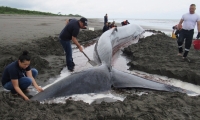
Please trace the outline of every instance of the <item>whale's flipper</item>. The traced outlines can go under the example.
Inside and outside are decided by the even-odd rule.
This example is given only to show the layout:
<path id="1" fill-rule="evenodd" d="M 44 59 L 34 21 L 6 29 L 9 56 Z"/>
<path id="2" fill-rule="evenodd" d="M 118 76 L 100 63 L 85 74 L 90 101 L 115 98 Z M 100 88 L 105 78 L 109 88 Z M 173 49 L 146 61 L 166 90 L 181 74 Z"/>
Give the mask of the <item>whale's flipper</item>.
<path id="1" fill-rule="evenodd" d="M 38 93 L 38 94 L 31 98 L 31 100 L 35 100 L 42 101 L 46 99 L 54 98 L 58 97 L 67 96 L 75 94 L 94 93 L 96 93 L 106 91 L 111 89 L 110 73 L 109 70 L 106 65 L 102 65 L 100 66 L 91 68 L 77 73 L 72 74 L 69 76 L 55 83 L 51 86 L 47 88 L 42 92 Z"/>

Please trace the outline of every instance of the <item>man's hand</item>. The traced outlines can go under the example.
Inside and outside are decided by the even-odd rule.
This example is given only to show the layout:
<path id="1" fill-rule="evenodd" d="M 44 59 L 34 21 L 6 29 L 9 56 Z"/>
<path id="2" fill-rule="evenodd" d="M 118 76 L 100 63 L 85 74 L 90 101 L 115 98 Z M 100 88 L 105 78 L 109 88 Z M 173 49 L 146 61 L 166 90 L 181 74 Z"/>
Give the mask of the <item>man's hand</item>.
<path id="1" fill-rule="evenodd" d="M 39 86 L 36 88 L 38 92 L 40 92 L 45 91 L 40 87 Z"/>
<path id="2" fill-rule="evenodd" d="M 200 33 L 199 31 L 196 38 L 199 39 L 200 37 Z"/>
<path id="3" fill-rule="evenodd" d="M 182 24 L 178 24 L 177 29 L 180 30 L 182 29 Z"/>
<path id="4" fill-rule="evenodd" d="M 28 101 L 30 99 L 26 96 L 25 95 L 24 100 Z"/>
<path id="5" fill-rule="evenodd" d="M 81 53 L 83 50 L 83 48 L 81 46 L 78 47 L 79 49 Z"/>

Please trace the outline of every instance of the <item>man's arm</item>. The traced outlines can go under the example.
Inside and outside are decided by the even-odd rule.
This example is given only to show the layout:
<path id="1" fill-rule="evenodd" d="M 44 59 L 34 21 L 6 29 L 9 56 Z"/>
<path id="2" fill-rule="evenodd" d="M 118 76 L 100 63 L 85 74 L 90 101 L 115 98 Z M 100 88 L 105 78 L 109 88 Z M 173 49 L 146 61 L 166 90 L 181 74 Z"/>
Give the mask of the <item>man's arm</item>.
<path id="1" fill-rule="evenodd" d="M 12 79 L 11 81 L 16 92 L 26 100 L 30 100 L 29 99 L 22 91 L 19 87 L 18 80 L 19 79 Z"/>
<path id="2" fill-rule="evenodd" d="M 177 29 L 181 29 L 183 27 L 181 27 L 184 20 L 182 19 L 181 19 L 177 27 L 179 28 Z"/>
<path id="3" fill-rule="evenodd" d="M 199 39 L 200 37 L 200 21 L 197 21 L 197 27 L 198 33 L 196 38 Z"/>
<path id="4" fill-rule="evenodd" d="M 197 29 L 199 33 L 200 31 L 200 21 L 197 21 Z"/>
<path id="5" fill-rule="evenodd" d="M 83 49 L 77 40 L 76 37 L 72 36 L 72 41 L 73 41 L 82 53 Z"/>
<path id="6" fill-rule="evenodd" d="M 35 88 L 40 92 L 44 90 L 40 87 L 38 85 L 32 75 L 32 71 L 30 70 L 28 71 L 26 71 L 27 78 L 28 77 L 32 79 L 32 83 Z"/>

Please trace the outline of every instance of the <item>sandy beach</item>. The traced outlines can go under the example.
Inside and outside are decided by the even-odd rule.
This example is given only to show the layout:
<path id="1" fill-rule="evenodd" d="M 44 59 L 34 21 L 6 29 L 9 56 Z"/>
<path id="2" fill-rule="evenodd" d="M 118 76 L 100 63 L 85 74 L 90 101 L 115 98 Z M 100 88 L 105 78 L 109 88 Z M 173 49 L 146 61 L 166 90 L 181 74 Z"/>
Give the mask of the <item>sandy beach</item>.
<path id="1" fill-rule="evenodd" d="M 200 96 L 189 96 L 185 94 L 176 92 L 166 92 L 145 90 L 146 94 L 140 96 L 133 93 L 135 93 L 144 90 L 136 89 L 129 89 L 115 90 L 118 92 L 127 96 L 124 101 L 110 102 L 112 103 L 102 102 L 99 104 L 94 103 L 90 104 L 80 101 L 66 100 L 66 104 L 46 104 L 48 103 L 42 104 L 36 101 L 25 101 L 19 97 L 12 96 L 9 92 L 3 91 L 3 87 L 0 85 L 0 120 L 12 120 L 10 119 L 20 120 L 24 119 L 31 120 L 35 119 L 40 120 L 87 120 L 92 119 L 105 120 L 114 120 L 118 119 L 123 120 L 173 120 L 173 119 L 180 120 L 200 120 Z M 65 20 L 70 18 L 64 17 L 40 16 L 16 15 L 0 15 L 0 33 L 1 31 L 0 40 L 0 78 L 1 78 L 4 67 L 13 61 L 18 59 L 19 54 L 24 50 L 30 51 L 32 57 L 31 66 L 39 70 L 39 74 L 36 80 L 40 86 L 44 86 L 50 83 L 49 78 L 57 77 L 65 66 L 65 58 L 63 50 L 58 39 L 58 35 L 65 25 Z M 176 41 L 170 37 L 164 34 L 156 34 L 139 40 L 138 44 L 131 45 L 123 50 L 125 56 L 131 60 L 128 64 L 130 70 L 137 70 L 146 72 L 152 74 L 156 74 L 179 79 L 185 82 L 192 83 L 200 86 L 199 77 L 200 79 L 199 68 L 200 59 L 199 58 L 200 52 L 191 48 L 189 55 L 191 62 L 183 61 L 181 59 L 177 54 L 177 50 Z M 93 27 L 95 31 L 81 30 L 77 40 L 84 46 L 88 46 L 96 41 L 92 39 L 98 38 L 102 33 L 103 23 L 99 22 L 98 19 L 88 19 L 89 27 Z M 151 29 L 147 27 L 143 29 Z"/>

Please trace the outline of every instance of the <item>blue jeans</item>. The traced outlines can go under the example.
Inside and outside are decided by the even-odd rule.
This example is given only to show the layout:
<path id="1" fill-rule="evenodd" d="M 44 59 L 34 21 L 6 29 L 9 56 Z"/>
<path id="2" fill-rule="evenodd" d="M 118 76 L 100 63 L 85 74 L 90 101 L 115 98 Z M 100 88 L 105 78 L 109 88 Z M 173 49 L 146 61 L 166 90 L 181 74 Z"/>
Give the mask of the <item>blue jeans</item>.
<path id="1" fill-rule="evenodd" d="M 28 77 L 23 77 L 19 79 L 18 78 L 18 83 L 21 90 L 26 90 L 32 83 L 32 79 Z M 12 91 L 10 92 L 14 94 L 17 93 L 14 88 L 12 82 L 10 81 L 11 82 L 7 82 L 3 87 L 6 89 Z M 32 75 L 34 78 L 38 75 L 38 71 L 34 68 L 32 68 L 31 71 L 32 71 Z"/>
<path id="2" fill-rule="evenodd" d="M 73 61 L 72 54 L 71 40 L 60 40 L 60 42 L 65 52 L 66 58 L 66 64 L 69 70 L 73 70 L 74 69 L 74 65 L 75 65 Z"/>

